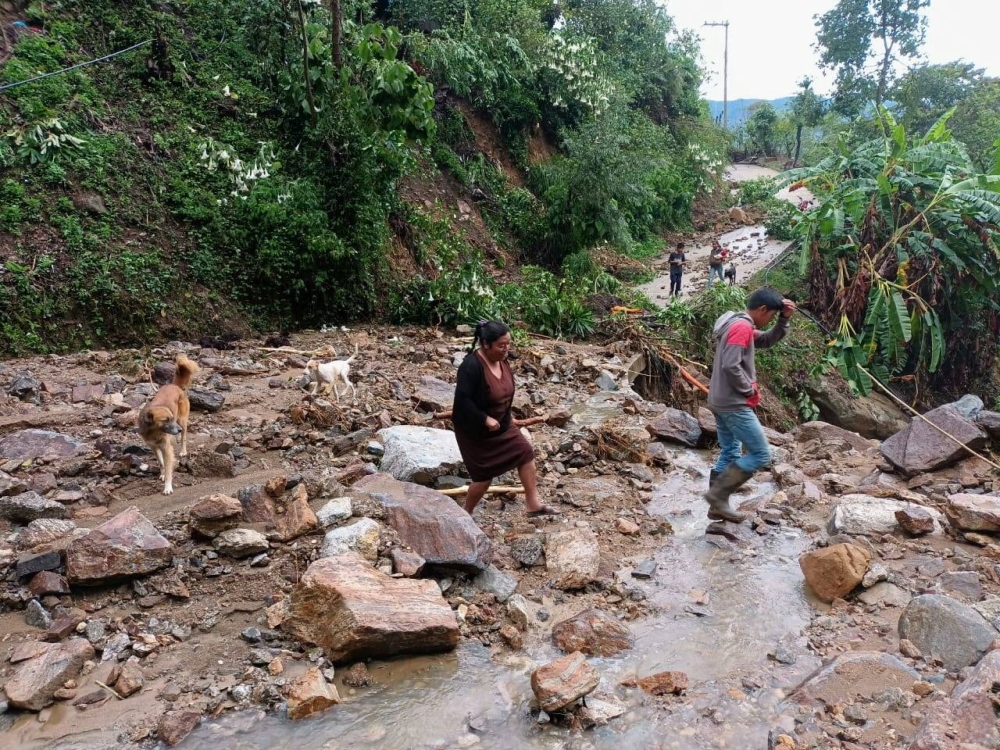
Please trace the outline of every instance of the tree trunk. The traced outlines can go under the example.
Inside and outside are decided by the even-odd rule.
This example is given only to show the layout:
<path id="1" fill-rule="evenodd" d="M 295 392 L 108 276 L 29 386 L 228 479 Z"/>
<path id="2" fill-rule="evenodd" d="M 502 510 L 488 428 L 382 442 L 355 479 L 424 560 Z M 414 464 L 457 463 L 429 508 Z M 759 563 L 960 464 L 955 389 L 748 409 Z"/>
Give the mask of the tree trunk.
<path id="1" fill-rule="evenodd" d="M 343 24 L 342 13 L 342 9 L 340 0 L 330 0 L 331 26 L 331 35 L 332 43 L 331 47 L 332 55 L 332 60 L 335 71 L 339 71 L 343 65 L 342 38 L 342 30 Z"/>
<path id="2" fill-rule="evenodd" d="M 803 127 L 802 123 L 798 123 L 796 130 L 796 142 L 794 155 L 793 162 L 793 167 L 797 165 L 800 156 L 801 146 L 801 139 Z"/>
<path id="3" fill-rule="evenodd" d="M 317 124 L 316 111 L 311 82 L 309 64 L 309 52 L 307 31 L 304 12 L 302 8 L 301 0 L 297 1 L 303 48 L 304 80 L 310 112 L 311 122 L 314 128 Z"/>

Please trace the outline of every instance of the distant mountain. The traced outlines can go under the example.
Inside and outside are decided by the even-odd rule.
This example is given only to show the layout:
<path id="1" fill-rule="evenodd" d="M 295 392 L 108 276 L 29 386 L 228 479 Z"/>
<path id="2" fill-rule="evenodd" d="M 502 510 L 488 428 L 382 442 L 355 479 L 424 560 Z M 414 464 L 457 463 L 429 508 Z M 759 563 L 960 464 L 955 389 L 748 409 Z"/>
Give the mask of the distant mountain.
<path id="1" fill-rule="evenodd" d="M 734 128 L 738 126 L 749 117 L 752 105 L 768 100 L 780 113 L 790 107 L 794 97 L 789 96 L 773 100 L 751 99 L 740 99 L 729 101 L 729 107 L 728 118 L 730 127 Z M 708 103 L 712 117 L 720 122 L 723 110 L 723 101 L 708 100 Z"/>

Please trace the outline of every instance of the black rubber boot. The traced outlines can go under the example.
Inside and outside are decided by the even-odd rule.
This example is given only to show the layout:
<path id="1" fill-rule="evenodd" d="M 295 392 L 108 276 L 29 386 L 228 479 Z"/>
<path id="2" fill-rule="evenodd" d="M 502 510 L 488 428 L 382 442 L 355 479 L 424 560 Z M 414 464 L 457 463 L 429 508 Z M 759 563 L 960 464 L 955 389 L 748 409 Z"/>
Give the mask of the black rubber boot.
<path id="1" fill-rule="evenodd" d="M 751 478 L 753 474 L 742 469 L 734 462 L 728 466 L 717 478 L 704 497 L 709 504 L 708 518 L 716 520 L 724 520 L 736 523 L 740 523 L 746 519 L 746 515 L 733 509 L 729 504 L 730 495 Z"/>
<path id="2" fill-rule="evenodd" d="M 710 469 L 709 486 L 710 489 L 713 486 L 716 480 L 719 476 L 720 472 L 714 469 Z"/>

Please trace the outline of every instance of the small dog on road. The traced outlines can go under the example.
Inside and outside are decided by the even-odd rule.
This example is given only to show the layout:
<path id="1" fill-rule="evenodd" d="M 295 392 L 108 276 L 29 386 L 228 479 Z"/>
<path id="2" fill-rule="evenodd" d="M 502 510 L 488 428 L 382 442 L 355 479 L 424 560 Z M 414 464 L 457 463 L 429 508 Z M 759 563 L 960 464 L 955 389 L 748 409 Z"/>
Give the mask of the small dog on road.
<path id="1" fill-rule="evenodd" d="M 358 351 L 358 346 L 356 343 L 354 353 L 345 360 L 336 360 L 324 363 L 314 359 L 310 360 L 306 365 L 305 372 L 312 384 L 310 395 L 315 396 L 320 389 L 324 388 L 327 396 L 333 391 L 339 405 L 341 399 L 337 385 L 338 381 L 351 389 L 352 397 L 356 398 L 356 388 L 349 379 L 350 365 L 356 358 Z"/>
<path id="2" fill-rule="evenodd" d="M 729 283 L 730 286 L 734 286 L 736 282 L 737 270 L 734 262 L 730 262 L 725 269 L 724 274 L 725 278 Z"/>
<path id="3" fill-rule="evenodd" d="M 140 411 L 138 421 L 139 434 L 154 452 L 161 468 L 160 480 L 164 481 L 163 495 L 173 494 L 172 482 L 174 455 L 173 436 L 181 434 L 180 457 L 187 456 L 187 433 L 190 404 L 186 391 L 193 377 L 201 368 L 182 354 L 176 358 L 176 366 L 173 383 L 160 388 Z"/>

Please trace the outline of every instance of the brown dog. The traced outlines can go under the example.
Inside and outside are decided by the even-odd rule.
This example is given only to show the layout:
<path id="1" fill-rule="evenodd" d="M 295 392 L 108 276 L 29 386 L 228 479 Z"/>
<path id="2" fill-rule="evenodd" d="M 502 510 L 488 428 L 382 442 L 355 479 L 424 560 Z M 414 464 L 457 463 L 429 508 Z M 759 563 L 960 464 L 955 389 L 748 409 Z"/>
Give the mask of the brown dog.
<path id="1" fill-rule="evenodd" d="M 148 445 L 154 450 L 161 469 L 160 479 L 164 481 L 163 495 L 173 494 L 172 484 L 174 452 L 172 436 L 181 434 L 180 457 L 187 456 L 187 432 L 190 404 L 186 391 L 193 377 L 200 369 L 198 365 L 183 355 L 179 355 L 176 360 L 176 369 L 172 384 L 161 387 L 139 413 L 138 425 L 139 433 Z"/>

